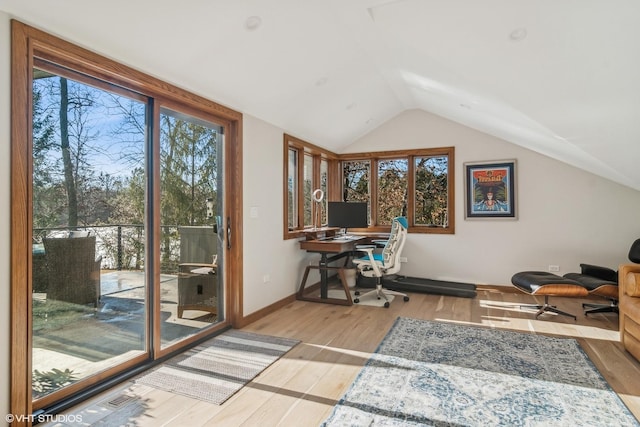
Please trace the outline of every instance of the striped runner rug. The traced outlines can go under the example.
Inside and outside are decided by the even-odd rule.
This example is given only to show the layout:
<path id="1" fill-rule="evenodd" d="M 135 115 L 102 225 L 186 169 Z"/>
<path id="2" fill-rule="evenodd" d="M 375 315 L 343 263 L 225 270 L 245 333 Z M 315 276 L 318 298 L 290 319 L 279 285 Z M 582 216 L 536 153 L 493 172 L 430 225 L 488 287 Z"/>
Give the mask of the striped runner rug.
<path id="1" fill-rule="evenodd" d="M 265 369 L 300 342 L 296 340 L 276 337 L 234 330 L 229 330 L 179 355 L 172 358 L 135 379 L 136 383 L 143 384 L 156 388 L 219 405 L 223 403 Z"/>

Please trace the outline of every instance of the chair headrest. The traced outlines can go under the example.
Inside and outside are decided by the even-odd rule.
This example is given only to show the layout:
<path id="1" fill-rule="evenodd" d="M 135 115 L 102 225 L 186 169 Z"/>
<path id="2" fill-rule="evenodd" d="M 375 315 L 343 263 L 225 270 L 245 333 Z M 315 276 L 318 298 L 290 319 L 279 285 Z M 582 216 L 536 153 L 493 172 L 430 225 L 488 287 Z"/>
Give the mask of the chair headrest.
<path id="1" fill-rule="evenodd" d="M 408 229 L 408 221 L 406 217 L 400 216 L 401 217 L 397 217 L 393 219 L 396 220 L 406 229 Z"/>
<path id="2" fill-rule="evenodd" d="M 638 240 L 635 240 L 630 249 L 628 257 L 630 261 L 636 263 L 640 263 L 640 239 L 636 239 Z"/>

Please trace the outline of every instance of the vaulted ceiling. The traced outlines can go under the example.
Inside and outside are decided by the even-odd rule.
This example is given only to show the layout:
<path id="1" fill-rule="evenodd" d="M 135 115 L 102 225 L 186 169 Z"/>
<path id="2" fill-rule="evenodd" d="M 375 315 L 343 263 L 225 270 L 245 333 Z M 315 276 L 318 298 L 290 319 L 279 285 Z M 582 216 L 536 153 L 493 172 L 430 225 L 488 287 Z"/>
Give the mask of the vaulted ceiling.
<path id="1" fill-rule="evenodd" d="M 105 3 L 82 0 L 0 0 L 0 9 L 18 19 L 218 102 L 281 127 L 289 133 L 337 152 L 406 109 L 422 109 L 640 190 L 640 0 L 190 0 L 179 2 L 164 0 L 111 0 Z"/>

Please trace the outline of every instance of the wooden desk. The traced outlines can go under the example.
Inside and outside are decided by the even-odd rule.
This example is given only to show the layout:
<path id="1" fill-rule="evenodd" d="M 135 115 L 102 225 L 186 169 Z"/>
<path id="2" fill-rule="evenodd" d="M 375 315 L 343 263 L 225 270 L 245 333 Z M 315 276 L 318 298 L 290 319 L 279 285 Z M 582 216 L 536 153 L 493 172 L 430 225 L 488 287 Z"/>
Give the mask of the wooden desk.
<path id="1" fill-rule="evenodd" d="M 356 250 L 356 245 L 365 243 L 368 237 L 362 236 L 357 236 L 356 238 L 348 239 L 333 237 L 319 239 L 300 241 L 300 248 L 308 252 L 319 253 L 321 256 L 318 266 L 306 266 L 300 287 L 297 293 L 297 299 L 309 301 L 346 305 L 352 305 L 353 303 L 346 278 L 344 274 L 344 267 L 332 267 L 327 264 L 349 255 Z M 328 297 L 328 272 L 335 269 L 341 282 L 347 299 L 331 298 Z M 320 276 L 320 297 L 305 296 L 304 292 L 308 276 L 311 269 L 318 269 Z"/>

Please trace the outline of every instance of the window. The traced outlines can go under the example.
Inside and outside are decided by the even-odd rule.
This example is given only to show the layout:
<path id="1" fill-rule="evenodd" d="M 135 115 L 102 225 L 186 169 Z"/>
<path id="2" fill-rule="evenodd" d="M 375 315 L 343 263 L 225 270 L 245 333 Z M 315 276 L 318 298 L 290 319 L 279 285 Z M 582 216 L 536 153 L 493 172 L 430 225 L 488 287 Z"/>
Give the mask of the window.
<path id="1" fill-rule="evenodd" d="M 329 176 L 328 171 L 328 161 L 325 159 L 320 159 L 320 188 L 322 191 L 323 195 L 328 195 L 328 180 Z M 320 218 L 320 224 L 327 224 L 327 197 L 324 197 L 322 201 L 322 206 Z"/>
<path id="2" fill-rule="evenodd" d="M 414 205 L 414 222 L 416 226 L 439 227 L 448 227 L 449 211 L 449 161 L 447 156 L 415 156 L 414 161 L 415 202 Z"/>
<path id="3" fill-rule="evenodd" d="M 321 224 L 327 224 L 327 200 L 368 202 L 369 211 L 369 231 L 388 232 L 393 218 L 397 216 L 407 216 L 409 223 L 409 233 L 454 234 L 454 147 L 401 151 L 347 154 L 341 155 L 334 154 L 291 136 L 284 134 L 285 170 L 285 239 L 299 237 L 304 230 L 315 226 L 314 220 L 320 208 Z M 312 196 L 314 190 L 319 188 L 323 190 L 325 197 L 322 203 L 314 203 Z"/>
<path id="4" fill-rule="evenodd" d="M 337 155 L 292 136 L 284 134 L 285 178 L 284 190 L 285 198 L 285 204 L 284 209 L 286 217 L 284 231 L 284 239 L 299 237 L 305 229 L 309 229 L 326 223 L 327 200 L 339 200 L 337 175 L 331 171 L 337 167 Z M 322 189 L 324 197 L 321 203 L 313 202 L 313 194 L 316 189 Z"/>
<path id="5" fill-rule="evenodd" d="M 303 191 L 304 213 L 304 219 L 303 223 L 305 228 L 310 227 L 314 225 L 312 219 L 315 217 L 313 213 L 315 208 L 312 202 L 312 192 L 319 186 L 314 184 L 314 177 L 315 173 L 314 166 L 314 158 L 310 153 L 305 153 L 304 156 L 303 179 Z"/>
<path id="6" fill-rule="evenodd" d="M 286 193 L 287 207 L 286 211 L 288 214 L 288 230 L 292 230 L 298 227 L 298 223 L 297 221 L 298 217 L 297 194 L 298 182 L 297 178 L 298 174 L 298 150 L 295 148 L 288 148 L 288 155 Z"/>
<path id="7" fill-rule="evenodd" d="M 370 161 L 366 160 L 360 161 L 342 161 L 343 179 L 343 201 L 358 201 L 360 202 L 369 201 L 370 194 L 369 190 L 370 172 Z"/>
<path id="8" fill-rule="evenodd" d="M 454 234 L 454 147 L 432 149 L 350 154 L 340 155 L 342 172 L 342 196 L 344 201 L 368 201 L 370 211 L 370 231 L 387 231 L 392 219 L 397 216 L 407 216 L 410 225 L 409 232 L 416 233 L 431 233 Z"/>
<path id="9" fill-rule="evenodd" d="M 408 159 L 404 159 L 397 159 L 381 160 L 377 162 L 378 170 L 377 213 L 377 223 L 380 225 L 391 225 L 393 218 L 399 216 L 407 216 L 408 176 Z"/>

